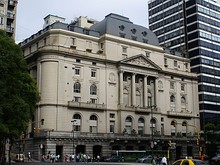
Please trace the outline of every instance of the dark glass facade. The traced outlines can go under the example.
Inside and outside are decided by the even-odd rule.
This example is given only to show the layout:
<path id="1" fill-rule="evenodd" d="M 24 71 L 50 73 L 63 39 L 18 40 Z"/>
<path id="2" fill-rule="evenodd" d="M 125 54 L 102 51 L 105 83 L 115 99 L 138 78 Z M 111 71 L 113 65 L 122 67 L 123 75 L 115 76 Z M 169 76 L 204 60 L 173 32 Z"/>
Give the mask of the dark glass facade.
<path id="1" fill-rule="evenodd" d="M 198 73 L 199 89 L 199 104 L 202 129 L 204 125 L 209 122 L 216 123 L 220 123 L 219 116 L 220 118 L 220 3 L 218 3 L 214 0 L 174 0 L 164 0 L 149 0 L 149 27 L 158 37 L 161 46 L 167 47 L 172 50 L 183 51 L 182 53 L 191 59 L 191 71 Z M 156 13 L 158 10 L 161 12 Z"/>

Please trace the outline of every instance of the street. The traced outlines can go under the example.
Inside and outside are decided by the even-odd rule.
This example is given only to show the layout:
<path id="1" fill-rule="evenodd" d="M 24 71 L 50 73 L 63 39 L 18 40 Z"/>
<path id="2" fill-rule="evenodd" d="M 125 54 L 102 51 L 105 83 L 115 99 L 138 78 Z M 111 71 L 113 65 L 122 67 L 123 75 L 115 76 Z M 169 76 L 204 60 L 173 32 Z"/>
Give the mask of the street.
<path id="1" fill-rule="evenodd" d="M 96 162 L 82 163 L 76 162 L 78 163 L 60 162 L 51 163 L 41 162 L 15 162 L 11 164 L 16 165 L 39 165 L 44 164 L 42 165 L 49 164 L 62 165 L 64 164 L 69 165 L 67 164 L 72 165 L 72 164 L 77 165 L 81 165 L 85 164 L 96 165 L 149 165 L 151 164 L 141 163 L 130 162 L 132 163 L 126 162 L 127 163 L 121 162 Z"/>

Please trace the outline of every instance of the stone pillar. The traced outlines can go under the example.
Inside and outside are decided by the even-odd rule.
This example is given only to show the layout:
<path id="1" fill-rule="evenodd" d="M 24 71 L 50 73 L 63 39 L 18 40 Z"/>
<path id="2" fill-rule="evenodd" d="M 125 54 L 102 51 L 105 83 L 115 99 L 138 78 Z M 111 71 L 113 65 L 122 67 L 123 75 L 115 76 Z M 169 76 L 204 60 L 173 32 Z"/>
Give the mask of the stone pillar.
<path id="1" fill-rule="evenodd" d="M 144 76 L 144 79 L 143 90 L 144 88 L 143 93 L 143 106 L 146 107 L 148 106 L 148 94 L 147 81 L 147 75 Z"/>
<path id="2" fill-rule="evenodd" d="M 120 82 L 119 87 L 119 93 L 120 91 L 119 95 L 120 101 L 119 99 L 120 104 L 123 104 L 123 71 L 120 71 L 119 74 L 119 84 Z"/>
<path id="3" fill-rule="evenodd" d="M 154 101 L 154 105 L 157 105 L 158 95 L 158 77 L 156 77 L 155 80 L 155 87 L 154 85 L 155 89 L 153 90 L 155 90 L 154 94 L 155 96 Z"/>
<path id="4" fill-rule="evenodd" d="M 136 74 L 134 72 L 132 75 L 132 87 L 131 85 L 132 91 L 132 105 L 135 106 L 136 104 L 136 91 L 135 78 Z"/>

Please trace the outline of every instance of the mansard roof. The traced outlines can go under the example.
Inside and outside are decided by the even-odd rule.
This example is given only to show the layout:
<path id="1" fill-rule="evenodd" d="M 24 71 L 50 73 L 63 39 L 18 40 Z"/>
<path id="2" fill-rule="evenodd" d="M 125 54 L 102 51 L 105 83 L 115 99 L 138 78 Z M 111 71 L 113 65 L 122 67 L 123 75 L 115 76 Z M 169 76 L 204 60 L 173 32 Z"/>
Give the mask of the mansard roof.
<path id="1" fill-rule="evenodd" d="M 120 37 L 122 37 L 122 36 L 127 39 L 135 40 L 140 42 L 144 42 L 152 45 L 159 46 L 159 42 L 156 36 L 152 31 L 145 27 L 138 25 L 132 23 L 129 19 L 129 18 L 119 15 L 111 13 L 105 17 L 105 19 L 91 26 L 90 29 L 93 30 L 97 31 L 101 34 L 99 35 L 109 34 Z"/>

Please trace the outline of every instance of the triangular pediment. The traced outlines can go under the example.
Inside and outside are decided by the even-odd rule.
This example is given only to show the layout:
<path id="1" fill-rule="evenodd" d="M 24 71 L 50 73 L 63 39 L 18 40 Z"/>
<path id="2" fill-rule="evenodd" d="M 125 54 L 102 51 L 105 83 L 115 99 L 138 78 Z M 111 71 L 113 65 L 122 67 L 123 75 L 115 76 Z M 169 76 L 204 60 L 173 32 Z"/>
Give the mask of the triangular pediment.
<path id="1" fill-rule="evenodd" d="M 148 58 L 142 54 L 141 54 L 134 56 L 124 59 L 119 62 L 122 64 L 127 64 L 135 66 L 144 67 L 153 69 L 157 70 L 161 70 L 161 68 Z"/>

